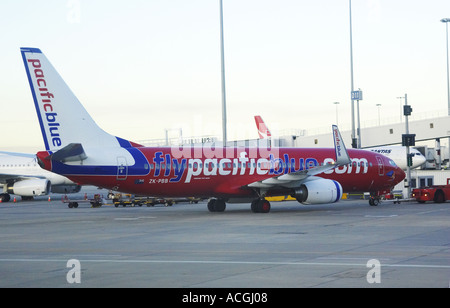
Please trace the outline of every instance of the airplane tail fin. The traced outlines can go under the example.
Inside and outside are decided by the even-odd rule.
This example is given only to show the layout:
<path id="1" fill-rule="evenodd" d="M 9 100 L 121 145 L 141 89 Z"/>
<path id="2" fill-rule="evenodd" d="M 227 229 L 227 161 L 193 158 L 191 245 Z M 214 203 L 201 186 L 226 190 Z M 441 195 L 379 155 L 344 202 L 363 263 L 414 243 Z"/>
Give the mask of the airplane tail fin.
<path id="1" fill-rule="evenodd" d="M 258 115 L 254 117 L 258 131 L 258 132 L 260 139 L 266 139 L 271 137 L 271 133 L 263 120 L 261 116 Z"/>
<path id="2" fill-rule="evenodd" d="M 335 144 L 336 164 L 339 165 L 344 165 L 348 164 L 352 161 L 351 160 L 348 153 L 346 148 L 342 137 L 337 126 L 333 124 L 332 128 L 333 132 L 334 144 Z"/>
<path id="3" fill-rule="evenodd" d="M 98 126 L 85 109 L 49 61 L 40 49 L 34 48 L 20 48 L 33 98 L 45 145 L 47 151 L 55 152 L 72 144 L 83 144 L 83 147 L 99 147 L 122 146 L 124 142 L 129 144 L 128 141 L 121 139 L 107 133 Z"/>

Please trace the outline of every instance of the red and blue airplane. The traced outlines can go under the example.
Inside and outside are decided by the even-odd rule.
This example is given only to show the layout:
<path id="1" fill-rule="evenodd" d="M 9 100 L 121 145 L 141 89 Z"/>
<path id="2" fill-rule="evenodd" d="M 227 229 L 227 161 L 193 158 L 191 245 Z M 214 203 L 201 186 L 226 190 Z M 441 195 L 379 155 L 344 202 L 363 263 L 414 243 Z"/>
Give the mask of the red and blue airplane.
<path id="1" fill-rule="evenodd" d="M 97 186 L 112 190 L 144 196 L 179 197 L 194 197 L 209 198 L 208 209 L 213 212 L 223 212 L 227 202 L 249 200 L 253 212 L 266 213 L 270 211 L 270 204 L 265 197 L 290 194 L 301 203 L 309 204 L 333 203 L 340 200 L 344 192 L 371 192 L 372 206 L 381 194 L 389 192 L 395 185 L 404 179 L 405 174 L 393 161 L 382 155 L 368 151 L 352 149 L 347 151 L 337 126 L 332 127 L 335 148 L 274 148 L 267 146 L 249 147 L 245 145 L 230 147 L 217 145 L 162 147 L 145 147 L 138 144 L 109 134 L 98 126 L 42 52 L 36 48 L 20 48 L 46 149 L 37 153 L 38 162 L 42 168 L 67 177 L 78 184 Z"/>

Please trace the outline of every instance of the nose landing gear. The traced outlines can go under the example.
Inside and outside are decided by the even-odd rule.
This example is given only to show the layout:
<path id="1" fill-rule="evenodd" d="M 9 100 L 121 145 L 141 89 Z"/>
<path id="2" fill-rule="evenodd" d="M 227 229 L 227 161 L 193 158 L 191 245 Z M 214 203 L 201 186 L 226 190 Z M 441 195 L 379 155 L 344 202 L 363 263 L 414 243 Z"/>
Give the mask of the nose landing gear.
<path id="1" fill-rule="evenodd" d="M 372 206 L 378 206 L 380 202 L 380 198 L 377 196 L 372 196 L 372 194 L 369 198 L 369 205 Z"/>

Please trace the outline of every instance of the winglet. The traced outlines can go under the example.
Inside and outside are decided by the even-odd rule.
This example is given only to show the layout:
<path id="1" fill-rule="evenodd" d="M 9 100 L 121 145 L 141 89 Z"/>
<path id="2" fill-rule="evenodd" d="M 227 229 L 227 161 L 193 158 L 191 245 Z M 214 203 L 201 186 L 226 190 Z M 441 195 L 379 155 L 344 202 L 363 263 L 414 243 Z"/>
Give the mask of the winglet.
<path id="1" fill-rule="evenodd" d="M 351 161 L 346 148 L 342 137 L 337 126 L 338 125 L 333 125 L 332 128 L 335 147 L 336 159 L 336 164 L 339 165 L 345 165 L 350 163 Z"/>

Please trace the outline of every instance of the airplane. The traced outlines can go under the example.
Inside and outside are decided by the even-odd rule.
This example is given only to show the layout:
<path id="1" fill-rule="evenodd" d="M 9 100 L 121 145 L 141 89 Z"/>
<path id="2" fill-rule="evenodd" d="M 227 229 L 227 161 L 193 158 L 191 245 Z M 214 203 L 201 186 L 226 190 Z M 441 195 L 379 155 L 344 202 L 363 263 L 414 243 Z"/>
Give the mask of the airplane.
<path id="1" fill-rule="evenodd" d="M 43 169 L 39 166 L 35 155 L 31 154 L 0 151 L 0 187 L 3 187 L 3 193 L 0 193 L 0 202 L 7 202 L 11 200 L 10 194 L 21 196 L 22 199 L 27 200 L 37 196 L 44 196 L 49 194 L 49 192 L 65 194 L 66 193 L 75 193 L 80 191 L 81 186 L 62 176 Z"/>
<path id="2" fill-rule="evenodd" d="M 394 186 L 405 178 L 405 173 L 391 160 L 382 155 L 368 151 L 352 149 L 347 151 L 337 126 L 331 126 L 335 148 L 309 148 L 223 147 L 218 145 L 161 147 L 146 147 L 125 139 L 109 134 L 98 126 L 39 48 L 20 48 L 46 150 L 36 154 L 40 167 L 67 177 L 78 183 L 97 186 L 111 190 L 145 196 L 210 198 L 207 205 L 209 212 L 223 212 L 226 208 L 226 203 L 250 201 L 253 213 L 270 213 L 270 204 L 265 197 L 290 194 L 303 204 L 318 204 L 339 202 L 344 191 L 371 192 L 370 204 L 375 205 L 379 200 L 380 195 L 391 191 Z"/>
<path id="3" fill-rule="evenodd" d="M 376 153 L 382 154 L 390 158 L 395 161 L 398 166 L 404 170 L 408 169 L 407 168 L 407 146 L 379 146 L 377 147 L 368 147 L 363 149 L 369 150 Z M 426 162 L 426 158 L 420 151 L 415 148 L 410 147 L 410 154 L 412 158 L 412 165 L 409 167 L 412 169 L 416 168 L 422 165 Z"/>
<path id="4" fill-rule="evenodd" d="M 401 169 L 406 170 L 407 168 L 407 148 L 404 146 L 378 146 L 374 147 L 367 147 L 362 149 L 367 150 L 377 153 L 382 154 L 393 160 Z M 254 116 L 260 139 L 269 138 L 271 135 L 271 133 L 260 115 Z M 410 148 L 410 154 L 412 158 L 412 166 L 409 167 L 412 169 L 417 168 L 425 163 L 426 159 L 424 155 L 418 150 L 414 148 Z"/>

